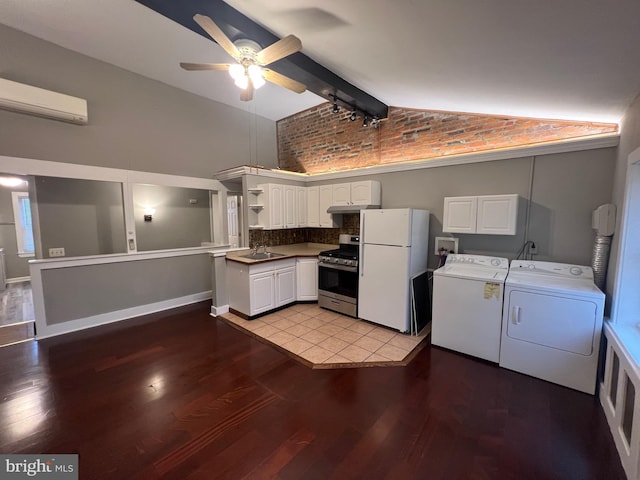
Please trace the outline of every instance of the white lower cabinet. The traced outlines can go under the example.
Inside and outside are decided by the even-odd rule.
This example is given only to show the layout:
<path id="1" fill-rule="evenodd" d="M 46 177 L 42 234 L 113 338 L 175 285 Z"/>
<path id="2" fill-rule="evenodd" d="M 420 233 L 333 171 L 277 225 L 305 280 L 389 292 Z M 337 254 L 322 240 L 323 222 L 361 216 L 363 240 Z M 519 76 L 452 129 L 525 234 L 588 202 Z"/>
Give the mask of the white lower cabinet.
<path id="1" fill-rule="evenodd" d="M 296 273 L 297 279 L 297 301 L 309 301 L 318 299 L 318 259 L 314 257 L 312 258 L 298 258 L 297 261 Z"/>
<path id="2" fill-rule="evenodd" d="M 287 259 L 267 262 L 251 265 L 227 260 L 227 283 L 229 299 L 229 307 L 248 316 L 254 316 L 288 304 L 296 301 L 296 258 Z"/>
<path id="3" fill-rule="evenodd" d="M 294 265 L 293 267 L 278 269 L 275 273 L 275 282 L 276 286 L 275 295 L 275 306 L 278 307 L 283 306 L 296 301 L 296 269 Z"/>
<path id="4" fill-rule="evenodd" d="M 249 274 L 250 315 L 254 315 L 260 313 L 271 310 L 275 307 L 274 299 L 275 295 L 275 282 L 273 272 L 266 272 L 250 275 Z"/>

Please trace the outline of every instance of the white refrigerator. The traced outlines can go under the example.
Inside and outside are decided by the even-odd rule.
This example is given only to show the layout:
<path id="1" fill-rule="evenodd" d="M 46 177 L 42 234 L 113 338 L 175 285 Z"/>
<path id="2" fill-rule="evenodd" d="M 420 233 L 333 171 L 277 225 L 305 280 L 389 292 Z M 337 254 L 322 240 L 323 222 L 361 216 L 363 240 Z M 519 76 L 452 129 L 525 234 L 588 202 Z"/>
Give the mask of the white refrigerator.
<path id="1" fill-rule="evenodd" d="M 411 331 L 412 293 L 412 279 L 426 272 L 428 256 L 429 211 L 406 208 L 396 209 L 362 210 L 361 214 L 360 236 L 358 314 L 360 318 L 404 332 Z"/>

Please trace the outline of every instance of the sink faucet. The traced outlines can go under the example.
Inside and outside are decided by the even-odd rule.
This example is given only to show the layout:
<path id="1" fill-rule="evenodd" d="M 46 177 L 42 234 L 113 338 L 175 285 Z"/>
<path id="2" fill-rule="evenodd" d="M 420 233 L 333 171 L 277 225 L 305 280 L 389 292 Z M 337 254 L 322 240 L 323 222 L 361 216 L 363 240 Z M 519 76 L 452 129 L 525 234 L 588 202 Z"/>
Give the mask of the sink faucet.
<path id="1" fill-rule="evenodd" d="M 262 244 L 256 243 L 253 248 L 253 254 L 257 255 L 259 253 L 259 249 L 262 248 L 262 252 L 266 254 L 267 252 L 268 254 L 268 248 L 266 244 Z"/>

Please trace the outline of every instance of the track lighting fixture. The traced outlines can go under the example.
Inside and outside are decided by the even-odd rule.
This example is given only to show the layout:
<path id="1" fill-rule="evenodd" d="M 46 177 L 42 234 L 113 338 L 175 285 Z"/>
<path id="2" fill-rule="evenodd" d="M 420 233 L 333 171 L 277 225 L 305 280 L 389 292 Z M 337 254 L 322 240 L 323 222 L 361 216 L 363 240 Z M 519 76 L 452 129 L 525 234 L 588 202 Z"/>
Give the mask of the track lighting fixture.
<path id="1" fill-rule="evenodd" d="M 348 109 L 352 112 L 348 117 L 351 122 L 356 121 L 359 115 L 363 117 L 363 127 L 367 127 L 371 126 L 374 128 L 378 128 L 380 120 L 378 116 L 370 114 L 369 112 L 360 109 L 354 104 L 333 94 L 328 94 L 329 99 L 333 100 L 332 111 L 335 115 L 341 111 L 339 103 L 342 103 L 343 108 Z"/>

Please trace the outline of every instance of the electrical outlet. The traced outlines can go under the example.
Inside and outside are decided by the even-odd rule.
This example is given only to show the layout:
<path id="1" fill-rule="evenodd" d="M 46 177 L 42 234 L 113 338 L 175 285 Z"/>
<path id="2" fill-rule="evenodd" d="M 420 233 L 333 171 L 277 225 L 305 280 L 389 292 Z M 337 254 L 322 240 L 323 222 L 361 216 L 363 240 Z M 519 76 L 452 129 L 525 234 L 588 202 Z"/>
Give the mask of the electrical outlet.
<path id="1" fill-rule="evenodd" d="M 49 248 L 49 257 L 64 257 L 65 255 L 65 249 L 61 247 L 59 248 Z"/>
<path id="2" fill-rule="evenodd" d="M 532 255 L 537 255 L 538 253 L 537 247 L 535 243 L 536 242 L 532 242 L 529 249 L 529 253 Z"/>

